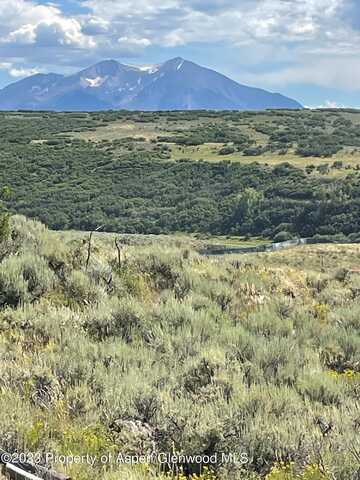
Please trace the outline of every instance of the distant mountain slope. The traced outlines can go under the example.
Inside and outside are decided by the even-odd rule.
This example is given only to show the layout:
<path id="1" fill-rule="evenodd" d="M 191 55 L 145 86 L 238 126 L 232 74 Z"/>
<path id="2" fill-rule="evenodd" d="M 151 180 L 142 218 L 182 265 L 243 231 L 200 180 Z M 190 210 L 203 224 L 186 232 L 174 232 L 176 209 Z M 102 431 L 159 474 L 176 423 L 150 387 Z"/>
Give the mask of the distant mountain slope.
<path id="1" fill-rule="evenodd" d="M 4 110 L 25 109 L 39 109 L 42 99 L 47 95 L 50 90 L 56 89 L 57 84 L 64 78 L 62 75 L 52 74 L 37 74 L 9 85 L 1 90 L 0 91 L 0 109 Z"/>
<path id="2" fill-rule="evenodd" d="M 203 109 L 230 110 L 261 110 L 269 108 L 297 109 L 302 107 L 298 102 L 280 94 L 242 85 L 216 72 L 180 58 L 175 58 L 159 65 L 145 66 L 135 66 L 125 65 L 112 60 L 103 61 L 71 76 L 65 76 L 54 74 L 38 74 L 19 81 L 0 90 L 0 110 L 28 109 L 41 110 L 85 110 L 90 111 L 108 109 L 155 110 L 180 110 Z"/>

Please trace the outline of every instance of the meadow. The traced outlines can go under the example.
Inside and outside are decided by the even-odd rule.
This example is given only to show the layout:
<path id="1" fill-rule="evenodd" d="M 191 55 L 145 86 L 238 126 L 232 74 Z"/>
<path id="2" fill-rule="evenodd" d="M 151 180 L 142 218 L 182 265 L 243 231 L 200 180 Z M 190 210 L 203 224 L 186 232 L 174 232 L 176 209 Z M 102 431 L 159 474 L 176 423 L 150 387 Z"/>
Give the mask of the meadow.
<path id="1" fill-rule="evenodd" d="M 180 235 L 122 235 L 76 232 L 53 232 L 40 223 L 21 216 L 13 216 L 0 244 L 0 447 L 11 452 L 37 453 L 45 459 L 48 452 L 54 453 L 53 469 L 67 472 L 75 480 L 163 480 L 167 479 L 218 480 L 356 480 L 359 474 L 360 384 L 360 245 L 340 245 L 305 246 L 273 253 L 210 257 L 198 254 L 206 240 Z M 99 460 L 111 454 L 113 458 L 141 455 L 201 456 L 197 461 L 145 462 L 134 464 Z M 95 464 L 62 462 L 60 456 L 89 455 Z"/>

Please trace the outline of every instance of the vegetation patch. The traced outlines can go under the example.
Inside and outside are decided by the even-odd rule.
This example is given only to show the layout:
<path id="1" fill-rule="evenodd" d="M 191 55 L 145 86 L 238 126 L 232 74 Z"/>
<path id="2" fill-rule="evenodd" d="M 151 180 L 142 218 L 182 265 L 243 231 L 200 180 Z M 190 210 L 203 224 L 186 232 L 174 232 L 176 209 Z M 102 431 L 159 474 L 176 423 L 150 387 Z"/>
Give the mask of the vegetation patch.
<path id="1" fill-rule="evenodd" d="M 23 112 L 0 114 L 0 184 L 9 186 L 13 192 L 11 200 L 4 198 L 6 206 L 14 212 L 38 219 L 55 229 L 91 230 L 101 226 L 108 232 L 155 233 L 184 232 L 217 235 L 263 237 L 277 240 L 320 235 L 330 238 L 336 235 L 354 239 L 360 230 L 359 193 L 360 179 L 358 145 L 358 114 L 346 111 L 203 112 L 119 112 L 84 113 Z"/>
<path id="2" fill-rule="evenodd" d="M 359 291 L 360 251 L 357 245 L 304 246 L 290 251 L 222 257 L 202 257 L 194 250 L 195 240 L 184 236 L 119 236 L 97 233 L 92 236 L 89 256 L 90 235 L 79 232 L 51 232 L 39 223 L 15 215 L 9 225 L 9 236 L 1 241 L 7 247 L 0 265 L 1 293 L 0 320 L 0 427 L 1 447 L 12 452 L 54 452 L 52 466 L 59 471 L 65 471 L 75 479 L 138 480 L 166 479 L 219 480 L 326 480 L 355 478 L 358 471 L 359 431 L 360 314 Z M 101 460 L 119 456 L 133 458 L 137 455 L 166 455 L 176 459 L 166 463 L 150 460 L 134 464 Z M 61 462 L 58 458 L 87 454 L 95 459 L 93 464 Z"/>

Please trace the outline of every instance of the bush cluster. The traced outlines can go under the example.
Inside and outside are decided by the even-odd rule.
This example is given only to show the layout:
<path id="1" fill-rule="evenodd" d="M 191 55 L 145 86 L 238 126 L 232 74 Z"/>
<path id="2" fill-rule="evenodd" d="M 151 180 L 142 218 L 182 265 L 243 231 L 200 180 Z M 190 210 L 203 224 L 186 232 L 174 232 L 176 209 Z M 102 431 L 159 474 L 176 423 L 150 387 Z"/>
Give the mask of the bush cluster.
<path id="1" fill-rule="evenodd" d="M 275 254 L 247 255 L 238 259 L 201 257 L 185 238 L 137 237 L 122 242 L 122 257 L 119 263 L 113 235 L 94 235 L 90 258 L 87 262 L 88 235 L 56 233 L 22 217 L 15 217 L 11 223 L 11 240 L 8 254 L 0 264 L 1 299 L 0 316 L 0 427 L 1 447 L 13 451 L 53 451 L 59 454 L 128 455 L 156 453 L 213 456 L 211 464 L 188 460 L 180 464 L 114 465 L 52 465 L 57 470 L 64 469 L 76 479 L 141 480 L 176 478 L 210 480 L 296 480 L 346 480 L 357 477 L 358 461 L 354 453 L 359 447 L 359 414 L 357 403 L 360 385 L 360 276 L 351 267 L 360 254 L 357 246 L 315 246 Z M 247 461 L 222 461 L 223 454 Z"/>

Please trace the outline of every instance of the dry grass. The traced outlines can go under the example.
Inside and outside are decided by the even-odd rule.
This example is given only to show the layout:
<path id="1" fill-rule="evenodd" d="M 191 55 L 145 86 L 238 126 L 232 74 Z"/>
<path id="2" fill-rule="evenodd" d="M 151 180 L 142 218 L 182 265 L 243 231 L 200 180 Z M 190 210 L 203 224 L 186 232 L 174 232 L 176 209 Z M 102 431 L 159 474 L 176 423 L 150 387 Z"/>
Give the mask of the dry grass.
<path id="1" fill-rule="evenodd" d="M 13 220 L 14 233 L 8 256 L 0 265 L 0 279 L 7 279 L 1 286 L 0 333 L 0 435 L 2 447 L 10 451 L 45 452 L 100 456 L 110 452 L 128 454 L 156 452 L 192 454 L 217 453 L 247 454 L 248 462 L 241 467 L 232 463 L 215 462 L 213 474 L 202 473 L 201 480 L 346 480 L 353 478 L 358 468 L 352 449 L 360 448 L 358 436 L 360 371 L 360 247 L 356 245 L 309 246 L 268 254 L 203 258 L 194 248 L 202 242 L 184 237 L 129 236 L 123 238 L 123 254 L 119 265 L 112 234 L 94 235 L 90 262 L 86 264 L 88 235 L 74 232 L 52 233 L 40 224 L 18 217 Z M 165 479 L 158 468 L 133 468 L 117 465 L 110 469 L 97 462 L 93 468 L 87 465 L 53 465 L 58 470 L 64 469 L 76 480 Z M 188 463 L 189 473 L 200 473 L 201 465 Z M 329 436 L 323 436 L 323 424 L 331 426 Z M 186 479 L 171 472 L 170 478 Z"/>
<path id="2" fill-rule="evenodd" d="M 106 126 L 99 127 L 94 131 L 74 133 L 73 137 L 98 142 L 104 140 L 114 140 L 129 137 L 136 139 L 142 137 L 150 140 L 157 137 L 158 133 L 156 131 L 156 125 L 152 124 L 143 124 L 127 121 L 115 121 Z"/>

